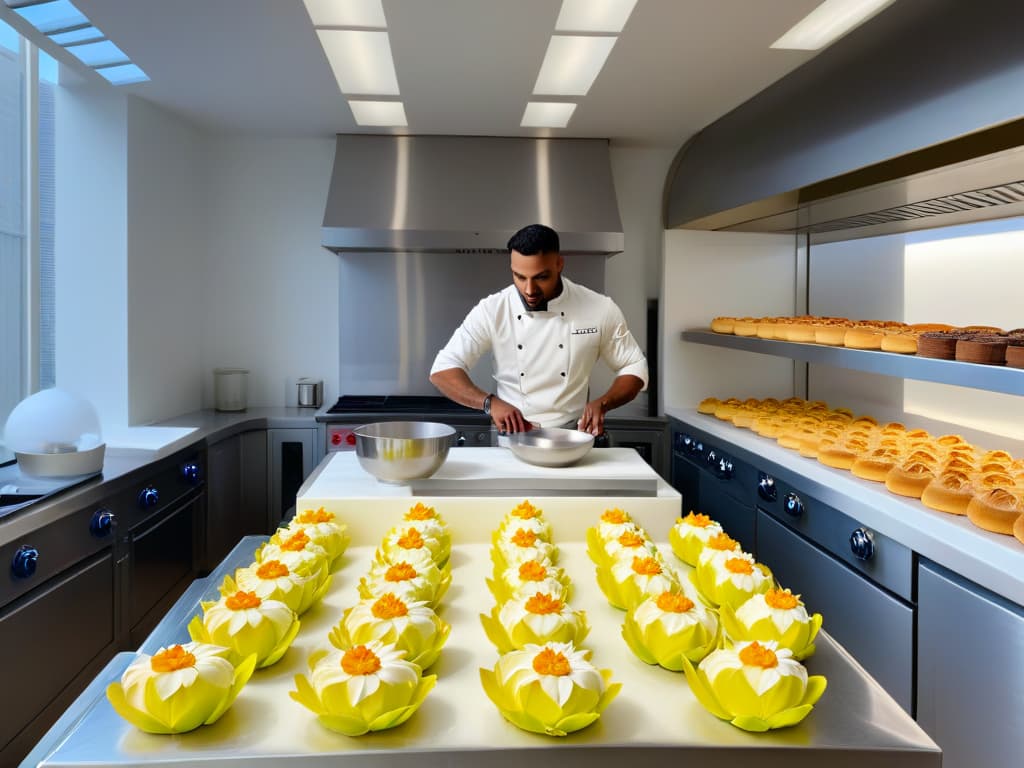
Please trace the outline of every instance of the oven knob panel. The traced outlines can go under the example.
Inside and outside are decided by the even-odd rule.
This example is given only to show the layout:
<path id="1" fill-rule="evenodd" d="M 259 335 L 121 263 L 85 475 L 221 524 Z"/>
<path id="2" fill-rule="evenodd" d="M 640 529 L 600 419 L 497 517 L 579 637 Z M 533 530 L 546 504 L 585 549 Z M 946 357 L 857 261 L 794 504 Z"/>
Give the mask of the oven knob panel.
<path id="1" fill-rule="evenodd" d="M 12 560 L 11 569 L 12 573 L 15 578 L 30 578 L 36 571 L 39 555 L 38 550 L 30 545 L 21 545 L 15 553 Z"/>
<path id="2" fill-rule="evenodd" d="M 188 462 L 183 465 L 181 469 L 182 478 L 188 483 L 195 484 L 200 480 L 200 472 L 199 465 L 194 462 Z"/>
<path id="3" fill-rule="evenodd" d="M 717 470 L 718 461 L 720 457 L 718 452 L 714 449 L 710 449 L 705 456 L 705 460 L 708 465 L 713 470 Z"/>
<path id="4" fill-rule="evenodd" d="M 101 538 L 110 534 L 113 528 L 115 521 L 115 515 L 110 509 L 103 508 L 94 512 L 90 521 L 89 526 L 90 533 L 97 538 Z"/>
<path id="5" fill-rule="evenodd" d="M 875 549 L 871 532 L 863 528 L 857 528 L 850 534 L 850 548 L 854 556 L 861 560 L 866 561 L 871 560 L 875 554 Z"/>
<path id="6" fill-rule="evenodd" d="M 798 495 L 791 492 L 786 494 L 784 501 L 784 508 L 786 513 L 794 517 L 801 517 L 805 510 L 804 504 Z"/>
<path id="7" fill-rule="evenodd" d="M 159 503 L 159 492 L 154 486 L 149 486 L 140 491 L 138 498 L 139 507 L 148 508 L 155 506 Z"/>
<path id="8" fill-rule="evenodd" d="M 777 500 L 777 487 L 776 489 L 774 478 L 764 472 L 759 472 L 758 489 L 758 495 L 765 501 L 773 502 Z"/>

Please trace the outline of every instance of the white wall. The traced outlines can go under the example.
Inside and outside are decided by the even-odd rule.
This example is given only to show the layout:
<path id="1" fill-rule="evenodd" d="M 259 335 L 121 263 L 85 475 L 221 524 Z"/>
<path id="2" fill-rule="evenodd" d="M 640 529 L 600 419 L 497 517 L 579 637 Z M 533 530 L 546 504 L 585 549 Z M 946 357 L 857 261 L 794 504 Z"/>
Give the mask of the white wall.
<path id="1" fill-rule="evenodd" d="M 207 262 L 206 223 L 203 191 L 208 183 L 200 153 L 203 135 L 196 127 L 169 112 L 137 97 L 127 98 L 128 249 L 127 272 L 127 371 L 128 416 L 130 424 L 144 424 L 201 408 L 202 400 L 204 325 L 204 270 Z"/>
<path id="2" fill-rule="evenodd" d="M 128 423 L 126 274 L 127 268 L 126 102 L 123 95 L 106 85 L 78 82 L 70 73 L 56 93 L 56 226 L 55 231 L 56 283 L 56 385 L 84 396 L 95 406 L 104 426 Z"/>
<path id="3" fill-rule="evenodd" d="M 213 407 L 213 368 L 238 366 L 249 369 L 249 406 L 295 405 L 294 379 L 304 375 L 324 379 L 326 403 L 338 395 L 338 257 L 320 246 L 320 231 L 334 154 L 334 139 L 258 139 L 219 135 L 206 138 L 202 162 L 207 183 L 203 201 L 209 222 L 206 267 L 203 272 L 203 316 L 201 376 L 204 406 Z"/>
<path id="4" fill-rule="evenodd" d="M 694 408 L 705 397 L 790 397 L 794 391 L 792 360 L 685 342 L 679 336 L 687 328 L 707 328 L 714 316 L 773 316 L 793 314 L 795 305 L 795 241 L 794 236 L 683 230 L 664 231 L 664 268 L 661 334 L 663 369 L 662 410 Z"/>

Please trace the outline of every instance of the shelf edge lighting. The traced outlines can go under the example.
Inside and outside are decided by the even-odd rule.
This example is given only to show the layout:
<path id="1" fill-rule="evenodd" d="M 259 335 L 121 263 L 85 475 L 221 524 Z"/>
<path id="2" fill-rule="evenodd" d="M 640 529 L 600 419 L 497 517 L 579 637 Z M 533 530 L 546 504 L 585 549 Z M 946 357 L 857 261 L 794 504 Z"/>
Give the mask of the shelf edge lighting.
<path id="1" fill-rule="evenodd" d="M 893 2 L 895 0 L 825 0 L 771 45 L 772 49 L 801 50 L 819 50 L 828 46 L 847 33 L 868 20 Z"/>
<path id="2" fill-rule="evenodd" d="M 404 127 L 408 125 L 403 103 L 398 101 L 348 100 L 357 124 L 364 126 L 387 127 Z"/>
<path id="3" fill-rule="evenodd" d="M 553 35 L 551 39 L 533 90 L 533 95 L 558 96 L 585 96 L 602 68 L 616 41 L 616 37 Z"/>
<path id="4" fill-rule="evenodd" d="M 335 27 L 386 28 L 386 23 L 382 0 L 346 0 L 342 2 L 335 0 L 304 0 L 307 11 L 315 27 Z"/>
<path id="5" fill-rule="evenodd" d="M 388 34 L 383 31 L 318 29 L 316 31 L 342 93 L 352 95 L 396 96 L 400 95 Z"/>
<path id="6" fill-rule="evenodd" d="M 604 0 L 599 2 L 595 0 L 563 0 L 560 12 L 556 21 L 555 32 L 583 32 L 616 34 L 621 33 L 638 0 Z"/>
<path id="7" fill-rule="evenodd" d="M 565 128 L 569 121 L 576 107 L 576 103 L 556 102 L 528 102 L 521 121 L 521 127 L 540 128 Z"/>

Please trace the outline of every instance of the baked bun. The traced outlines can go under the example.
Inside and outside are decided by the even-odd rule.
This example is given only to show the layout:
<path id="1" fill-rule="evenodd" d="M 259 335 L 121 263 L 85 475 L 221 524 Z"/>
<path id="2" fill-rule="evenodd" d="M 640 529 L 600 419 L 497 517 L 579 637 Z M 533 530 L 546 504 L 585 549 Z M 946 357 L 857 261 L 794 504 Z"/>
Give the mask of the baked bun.
<path id="1" fill-rule="evenodd" d="M 1024 502 L 1019 491 L 1015 492 L 1007 488 L 997 487 L 973 497 L 967 508 L 967 515 L 971 522 L 983 529 L 1002 534 L 1013 535 L 1015 522 L 1024 512 Z"/>
<path id="2" fill-rule="evenodd" d="M 922 323 L 918 324 L 912 324 L 909 326 L 910 330 L 920 333 L 931 332 L 946 332 L 954 330 L 954 326 L 938 323 Z"/>
<path id="3" fill-rule="evenodd" d="M 723 317 L 716 317 L 712 319 L 710 327 L 712 331 L 717 333 L 732 334 L 736 323 L 736 318 L 732 317 Z"/>
<path id="4" fill-rule="evenodd" d="M 815 325 L 815 342 L 821 344 L 833 346 L 843 346 L 846 332 L 853 323 L 845 322 L 830 322 Z"/>
<path id="5" fill-rule="evenodd" d="M 906 462 L 902 465 L 893 467 L 885 477 L 885 484 L 887 489 L 894 494 L 920 499 L 925 489 L 935 478 L 934 465 L 920 460 Z"/>
<path id="6" fill-rule="evenodd" d="M 706 415 L 713 415 L 716 408 L 720 403 L 719 399 L 712 397 L 702 399 L 697 408 L 697 412 Z"/>
<path id="7" fill-rule="evenodd" d="M 1024 543 L 1024 515 L 1020 515 L 1014 523 L 1013 528 L 1013 535 L 1022 543 Z"/>
<path id="8" fill-rule="evenodd" d="M 850 471 L 857 477 L 877 482 L 885 482 L 888 474 L 896 465 L 898 458 L 898 453 L 896 449 L 888 447 L 878 447 L 861 455 L 851 464 Z"/>
<path id="9" fill-rule="evenodd" d="M 748 317 L 735 319 L 733 326 L 733 333 L 738 336 L 743 336 L 752 337 L 757 335 L 757 321 L 753 318 Z"/>
<path id="10" fill-rule="evenodd" d="M 859 325 L 847 329 L 844 338 L 844 345 L 848 348 L 868 350 L 880 350 L 885 332 L 882 328 L 875 326 Z"/>
<path id="11" fill-rule="evenodd" d="M 918 346 L 918 340 L 919 332 L 906 330 L 886 330 L 882 338 L 880 347 L 882 351 L 903 354 L 916 354 Z"/>
<path id="12" fill-rule="evenodd" d="M 944 471 L 941 475 L 927 485 L 921 496 L 922 503 L 932 509 L 956 515 L 965 515 L 969 504 L 974 494 L 970 478 L 966 473 L 955 471 Z"/>

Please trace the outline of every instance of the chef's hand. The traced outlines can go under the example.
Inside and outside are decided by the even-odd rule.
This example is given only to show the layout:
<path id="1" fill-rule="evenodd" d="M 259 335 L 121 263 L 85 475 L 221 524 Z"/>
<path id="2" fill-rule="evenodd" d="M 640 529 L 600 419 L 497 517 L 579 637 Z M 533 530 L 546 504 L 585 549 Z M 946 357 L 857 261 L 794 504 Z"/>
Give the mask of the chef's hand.
<path id="1" fill-rule="evenodd" d="M 604 421 L 607 404 L 602 398 L 588 402 L 585 406 L 581 417 L 578 422 L 578 429 L 596 436 L 601 435 L 604 431 Z"/>
<path id="2" fill-rule="evenodd" d="M 531 423 L 527 421 L 519 409 L 512 405 L 501 400 L 495 396 L 491 402 L 491 418 L 496 427 L 501 431 L 506 433 L 523 432 L 529 431 L 532 427 Z"/>

